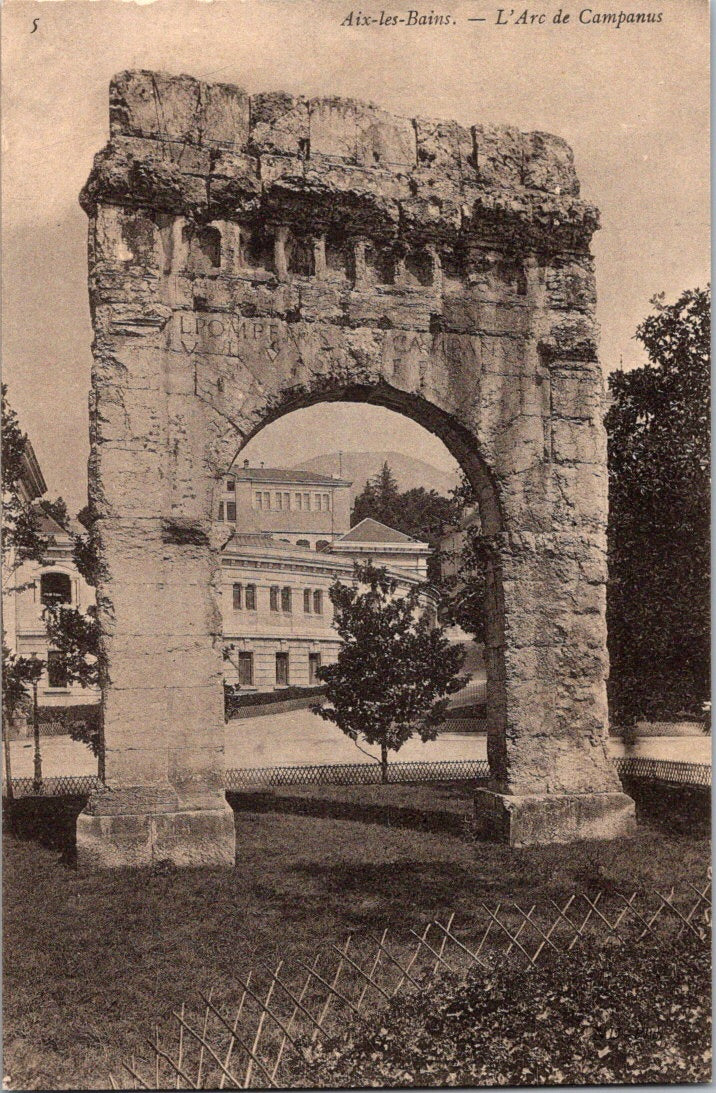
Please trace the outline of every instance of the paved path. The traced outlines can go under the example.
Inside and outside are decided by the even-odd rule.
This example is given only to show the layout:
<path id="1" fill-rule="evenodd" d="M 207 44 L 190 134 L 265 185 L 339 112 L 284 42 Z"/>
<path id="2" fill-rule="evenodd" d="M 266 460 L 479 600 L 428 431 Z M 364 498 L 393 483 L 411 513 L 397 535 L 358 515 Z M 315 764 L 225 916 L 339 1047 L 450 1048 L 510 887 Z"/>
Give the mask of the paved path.
<path id="1" fill-rule="evenodd" d="M 226 766 L 230 768 L 370 762 L 371 760 L 334 726 L 304 709 L 251 719 L 238 720 L 227 723 L 225 736 Z M 608 742 L 611 754 L 708 763 L 711 759 L 711 736 L 643 738 L 634 746 L 625 750 L 621 741 L 613 739 Z M 400 761 L 470 759 L 486 759 L 486 738 L 481 735 L 443 733 L 434 741 L 424 744 L 417 740 L 407 742 L 395 757 Z M 41 738 L 44 776 L 96 774 L 96 761 L 86 746 L 65 736 Z M 12 777 L 31 777 L 33 773 L 33 742 L 20 740 L 11 743 Z M 375 756 L 379 755 L 378 748 L 365 748 Z"/>

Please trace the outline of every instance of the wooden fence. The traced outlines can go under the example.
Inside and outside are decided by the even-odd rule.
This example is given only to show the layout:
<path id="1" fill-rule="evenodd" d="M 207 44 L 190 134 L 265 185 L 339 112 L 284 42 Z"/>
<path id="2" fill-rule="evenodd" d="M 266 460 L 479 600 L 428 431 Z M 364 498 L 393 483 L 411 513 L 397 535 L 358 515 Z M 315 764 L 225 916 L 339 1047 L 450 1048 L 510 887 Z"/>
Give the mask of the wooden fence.
<path id="1" fill-rule="evenodd" d="M 112 1088 L 156 1089 L 201 1089 L 284 1088 L 291 1082 L 291 1054 L 299 1057 L 302 1070 L 310 1074 L 309 1044 L 336 1032 L 345 1018 L 362 1021 L 403 991 L 425 990 L 438 975 L 465 976 L 473 967 L 487 969 L 503 958 L 535 966 L 547 949 L 570 953 L 586 938 L 620 945 L 628 938 L 655 938 L 661 946 L 676 948 L 686 933 L 705 946 L 710 944 L 711 901 L 710 878 L 698 886 L 688 883 L 679 892 L 638 891 L 627 895 L 617 891 L 578 892 L 558 902 L 548 899 L 528 906 L 515 903 L 479 904 L 470 920 L 459 920 L 456 915 L 406 928 L 349 934 L 340 945 L 328 940 L 316 946 L 310 956 L 286 955 L 270 967 L 262 963 L 233 974 L 237 987 L 234 1001 L 214 999 L 211 984 L 197 984 L 196 998 L 185 1002 L 167 1023 L 155 1024 L 143 1047 L 122 1063 L 126 1074 L 109 1076 Z M 320 1084 L 318 1073 L 310 1084 Z"/>

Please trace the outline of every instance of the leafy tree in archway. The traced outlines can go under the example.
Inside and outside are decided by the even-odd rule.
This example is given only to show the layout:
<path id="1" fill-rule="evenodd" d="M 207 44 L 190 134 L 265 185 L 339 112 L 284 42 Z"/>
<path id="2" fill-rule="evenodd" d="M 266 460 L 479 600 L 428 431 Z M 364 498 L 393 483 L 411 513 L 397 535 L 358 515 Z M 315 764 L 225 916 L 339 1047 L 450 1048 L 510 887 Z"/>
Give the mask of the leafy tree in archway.
<path id="1" fill-rule="evenodd" d="M 670 306 L 659 296 L 652 301 L 654 309 L 635 332 L 650 360 L 644 367 L 609 375 L 612 404 L 608 414 L 610 511 L 608 532 L 609 576 L 607 608 L 611 665 L 610 702 L 613 721 L 627 724 L 641 717 L 672 716 L 683 711 L 697 713 L 709 696 L 709 682 L 710 334 L 710 289 L 686 291 Z"/>
<path id="2" fill-rule="evenodd" d="M 387 781 L 388 751 L 397 751 L 415 734 L 423 741 L 434 740 L 447 706 L 447 696 L 464 686 L 467 678 L 459 675 L 465 656 L 462 646 L 449 644 L 443 628 L 436 625 L 420 602 L 421 587 L 412 586 L 406 594 L 398 593 L 398 583 L 384 569 L 369 565 L 356 565 L 354 584 L 348 585 L 335 581 L 329 592 L 334 611 L 334 626 L 343 642 L 336 663 L 319 668 L 319 677 L 326 685 L 326 703 L 311 708 L 323 718 L 334 723 L 351 739 L 380 747 L 382 780 Z"/>

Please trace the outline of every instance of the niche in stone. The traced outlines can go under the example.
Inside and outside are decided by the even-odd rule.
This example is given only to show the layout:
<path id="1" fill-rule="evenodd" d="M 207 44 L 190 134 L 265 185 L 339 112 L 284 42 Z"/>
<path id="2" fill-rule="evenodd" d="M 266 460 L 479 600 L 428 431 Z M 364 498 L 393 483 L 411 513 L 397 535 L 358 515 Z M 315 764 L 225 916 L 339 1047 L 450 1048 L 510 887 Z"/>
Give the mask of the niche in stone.
<path id="1" fill-rule="evenodd" d="M 405 259 L 405 273 L 404 280 L 407 285 L 429 287 L 433 286 L 434 272 L 433 274 L 434 264 L 432 255 L 424 249 L 409 252 Z"/>
<path id="2" fill-rule="evenodd" d="M 221 266 L 221 232 L 216 228 L 209 225 L 186 225 L 183 229 L 183 239 L 187 249 L 187 272 L 197 274 L 217 273 Z"/>
<path id="3" fill-rule="evenodd" d="M 315 265 L 313 240 L 305 236 L 298 236 L 288 233 L 285 243 L 285 249 L 287 268 L 288 272 L 297 276 L 310 277 L 315 274 Z"/>
<path id="4" fill-rule="evenodd" d="M 241 227 L 240 258 L 242 267 L 257 270 L 262 270 L 268 273 L 275 273 L 274 244 L 273 238 L 262 226 L 248 227 Z"/>
<path id="5" fill-rule="evenodd" d="M 378 284 L 393 285 L 395 281 L 395 256 L 389 248 L 382 248 L 369 244 L 365 251 L 365 263 L 366 275 L 369 282 Z"/>

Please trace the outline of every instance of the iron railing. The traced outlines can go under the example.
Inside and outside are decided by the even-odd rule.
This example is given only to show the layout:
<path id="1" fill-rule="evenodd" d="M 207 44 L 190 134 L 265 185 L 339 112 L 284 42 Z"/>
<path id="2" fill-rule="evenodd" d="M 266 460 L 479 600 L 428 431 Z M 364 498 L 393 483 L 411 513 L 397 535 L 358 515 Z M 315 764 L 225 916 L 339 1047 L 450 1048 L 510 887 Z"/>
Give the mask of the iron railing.
<path id="1" fill-rule="evenodd" d="M 661 783 L 711 788 L 711 764 L 703 763 L 664 760 L 640 757 L 617 757 L 615 761 L 617 772 L 621 778 L 629 778 Z"/>
<path id="2" fill-rule="evenodd" d="M 282 766 L 230 769 L 225 772 L 225 789 L 235 791 L 248 788 L 308 785 L 381 785 L 381 767 L 376 763 L 356 763 L 351 764 Z M 711 788 L 711 764 L 672 761 L 637 757 L 619 757 L 614 760 L 619 778 L 695 788 Z M 428 783 L 460 781 L 485 781 L 489 776 L 488 760 L 390 762 L 387 768 L 387 783 Z M 14 797 L 87 795 L 104 784 L 95 776 L 62 776 L 45 778 L 37 789 L 33 778 L 13 778 L 12 787 Z M 7 784 L 3 780 L 2 793 L 7 797 Z"/>
<path id="3" fill-rule="evenodd" d="M 42 778 L 37 789 L 34 777 L 12 778 L 12 792 L 14 797 L 44 796 L 49 797 L 76 796 L 87 796 L 96 789 L 104 788 L 101 780 L 95 776 L 63 776 Z M 2 788 L 3 797 L 7 796 L 7 783 L 3 779 Z"/>
<path id="4" fill-rule="evenodd" d="M 351 764 L 254 768 L 227 770 L 225 776 L 226 790 L 232 790 L 263 785 L 268 786 L 313 785 L 317 784 L 336 785 L 369 785 L 381 783 L 381 767 L 376 763 L 357 763 Z M 424 761 L 410 762 L 390 762 L 387 767 L 387 783 L 453 781 L 471 781 L 487 778 L 489 774 L 489 767 L 486 760 L 461 760 L 433 762 Z"/>

